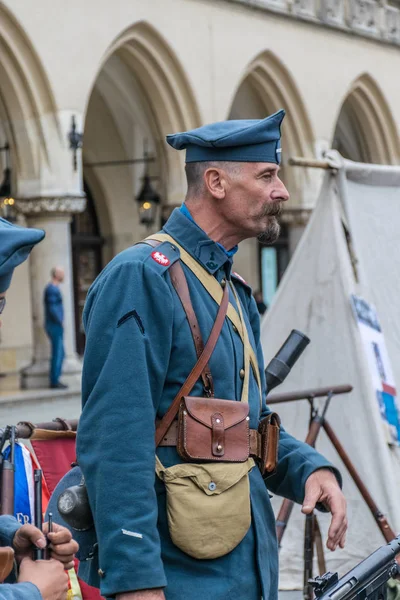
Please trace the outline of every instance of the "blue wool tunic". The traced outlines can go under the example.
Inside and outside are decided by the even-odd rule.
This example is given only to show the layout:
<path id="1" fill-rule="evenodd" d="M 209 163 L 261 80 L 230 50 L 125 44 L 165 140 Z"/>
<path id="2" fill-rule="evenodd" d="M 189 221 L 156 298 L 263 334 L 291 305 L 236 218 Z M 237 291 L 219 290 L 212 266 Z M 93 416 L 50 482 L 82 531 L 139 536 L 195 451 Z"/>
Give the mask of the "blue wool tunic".
<path id="1" fill-rule="evenodd" d="M 180 301 L 170 281 L 169 266 L 179 259 L 179 249 L 165 241 L 156 250 L 167 258 L 159 263 L 154 257 L 154 249 L 142 244 L 129 248 L 114 258 L 99 276 L 90 289 L 84 313 L 84 322 L 87 338 L 83 375 L 83 410 L 77 438 L 78 461 L 85 477 L 95 522 L 98 543 L 91 558 L 91 575 L 86 576 L 90 583 L 99 585 L 103 596 L 112 596 L 120 592 L 151 588 L 164 587 L 167 600 L 247 600 L 276 600 L 278 585 L 278 554 L 274 517 L 267 488 L 272 492 L 302 503 L 306 479 L 316 469 L 332 466 L 313 449 L 281 430 L 278 472 L 264 481 L 258 469 L 254 468 L 250 474 L 252 524 L 242 542 L 229 554 L 215 560 L 197 560 L 185 554 L 172 543 L 168 530 L 164 484 L 155 476 L 155 418 L 163 416 L 197 360 L 191 332 Z M 256 429 L 260 420 L 270 412 L 265 403 L 266 392 L 258 310 L 250 289 L 244 281 L 232 272 L 232 258 L 177 208 L 163 228 L 170 235 L 219 281 L 232 279 L 241 303 L 251 343 L 258 359 L 262 384 L 262 409 L 254 373 L 250 373 L 249 397 L 250 427 Z M 243 382 L 240 372 L 244 364 L 243 344 L 230 320 L 226 319 L 214 352 L 209 362 L 215 385 L 215 397 L 240 401 Z M 219 307 L 189 269 L 183 265 L 203 339 L 207 341 Z M 164 467 L 182 462 L 174 447 L 161 447 L 156 451 Z M 200 379 L 190 394 L 194 396 L 204 395 Z M 235 306 L 235 299 L 230 289 L 230 302 Z"/>

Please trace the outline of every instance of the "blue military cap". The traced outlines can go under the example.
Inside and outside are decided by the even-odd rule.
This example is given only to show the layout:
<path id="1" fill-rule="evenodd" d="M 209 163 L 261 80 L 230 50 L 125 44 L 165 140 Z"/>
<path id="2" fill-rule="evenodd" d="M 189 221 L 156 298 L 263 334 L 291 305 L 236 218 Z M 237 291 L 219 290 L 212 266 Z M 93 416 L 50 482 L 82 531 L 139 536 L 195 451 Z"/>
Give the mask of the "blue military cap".
<path id="1" fill-rule="evenodd" d="M 186 163 L 210 161 L 261 162 L 280 163 L 281 148 L 280 141 L 280 127 L 286 112 L 282 109 L 267 118 L 258 120 L 231 120 L 210 124 L 190 131 L 168 135 L 166 139 L 169 145 L 178 150 L 186 149 Z"/>
<path id="2" fill-rule="evenodd" d="M 6 292 L 10 284 L 14 268 L 16 267 L 27 259 L 33 247 L 43 239 L 45 235 L 45 231 L 37 229 L 20 227 L 13 224 L 0 217 L 0 293 Z"/>

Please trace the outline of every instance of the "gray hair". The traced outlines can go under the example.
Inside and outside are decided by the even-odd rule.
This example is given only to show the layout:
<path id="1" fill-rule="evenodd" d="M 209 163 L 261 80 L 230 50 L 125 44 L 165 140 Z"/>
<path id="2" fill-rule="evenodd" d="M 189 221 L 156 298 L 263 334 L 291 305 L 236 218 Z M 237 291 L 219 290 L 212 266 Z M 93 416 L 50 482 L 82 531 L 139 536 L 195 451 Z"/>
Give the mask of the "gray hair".
<path id="1" fill-rule="evenodd" d="M 201 195 L 204 190 L 204 174 L 207 169 L 214 168 L 223 169 L 231 175 L 236 175 L 239 171 L 241 167 L 241 162 L 221 161 L 206 161 L 204 162 L 197 162 L 187 163 L 185 166 L 185 170 L 187 181 L 188 190 L 187 197 L 195 197 Z"/>

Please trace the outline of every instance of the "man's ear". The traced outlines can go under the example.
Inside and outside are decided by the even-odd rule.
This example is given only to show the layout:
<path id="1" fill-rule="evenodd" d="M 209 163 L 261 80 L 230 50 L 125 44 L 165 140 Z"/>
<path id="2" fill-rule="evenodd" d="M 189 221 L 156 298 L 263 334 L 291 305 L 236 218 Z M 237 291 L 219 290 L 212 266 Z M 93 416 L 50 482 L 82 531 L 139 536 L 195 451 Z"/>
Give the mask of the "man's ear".
<path id="1" fill-rule="evenodd" d="M 226 192 L 227 181 L 224 170 L 212 167 L 208 169 L 204 172 L 204 182 L 208 192 L 216 199 L 220 200 L 225 198 Z"/>

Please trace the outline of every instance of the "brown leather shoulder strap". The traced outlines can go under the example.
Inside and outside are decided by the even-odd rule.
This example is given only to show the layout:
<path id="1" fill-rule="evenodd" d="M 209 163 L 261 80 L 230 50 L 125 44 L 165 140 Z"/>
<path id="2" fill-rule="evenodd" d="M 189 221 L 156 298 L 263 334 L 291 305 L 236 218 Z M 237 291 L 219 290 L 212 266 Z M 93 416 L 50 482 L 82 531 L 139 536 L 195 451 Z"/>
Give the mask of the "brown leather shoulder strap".
<path id="1" fill-rule="evenodd" d="M 204 349 L 204 345 L 196 315 L 191 302 L 190 294 L 186 278 L 180 261 L 177 261 L 171 265 L 169 270 L 172 283 L 182 304 L 184 310 L 189 324 L 196 351 L 197 358 L 200 357 Z M 206 395 L 210 397 L 214 396 L 214 387 L 211 372 L 207 363 L 201 374 L 204 388 Z M 143 242 L 153 247 L 157 247 L 161 242 L 152 239 L 148 239 Z"/>
<path id="2" fill-rule="evenodd" d="M 188 320 L 194 343 L 197 356 L 199 359 L 204 349 L 204 345 L 200 330 L 199 324 L 191 301 L 190 294 L 186 278 L 180 261 L 176 261 L 170 268 L 170 274 L 172 283 L 180 299 Z M 214 385 L 210 369 L 208 364 L 206 364 L 201 374 L 206 395 L 210 397 L 214 397 Z"/>
<path id="3" fill-rule="evenodd" d="M 225 285 L 222 300 L 213 326 L 209 337 L 202 353 L 200 357 L 174 399 L 168 410 L 157 426 L 155 438 L 156 448 L 163 438 L 165 434 L 171 425 L 178 411 L 181 400 L 181 398 L 189 394 L 195 384 L 213 352 L 221 332 L 225 319 L 229 302 L 229 286 Z"/>

